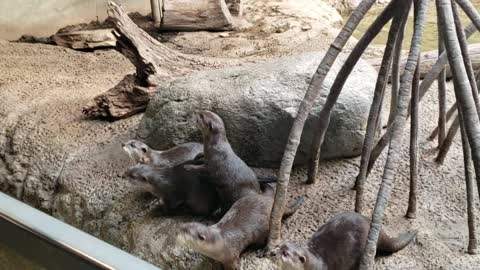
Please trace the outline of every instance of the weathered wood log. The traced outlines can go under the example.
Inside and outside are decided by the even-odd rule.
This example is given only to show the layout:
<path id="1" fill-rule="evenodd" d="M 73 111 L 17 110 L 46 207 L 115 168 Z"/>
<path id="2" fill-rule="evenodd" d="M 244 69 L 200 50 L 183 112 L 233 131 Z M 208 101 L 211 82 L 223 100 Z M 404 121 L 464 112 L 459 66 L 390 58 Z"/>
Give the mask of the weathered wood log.
<path id="1" fill-rule="evenodd" d="M 95 30 L 87 30 L 77 31 L 62 33 L 58 33 L 52 36 L 53 41 L 59 46 L 62 46 L 74 49 L 89 49 L 111 47 L 116 47 L 116 38 L 112 31 L 114 29 L 97 29 Z"/>
<path id="2" fill-rule="evenodd" d="M 438 50 L 423 52 L 421 55 L 420 78 L 423 79 L 428 72 L 432 67 L 438 58 Z M 468 46 L 469 53 L 471 57 L 472 65 L 475 71 L 480 70 L 480 43 L 472 44 Z M 378 70 L 380 66 L 382 58 L 375 58 L 373 59 L 365 59 Z M 446 74 L 447 78 L 451 78 L 451 74 L 449 66 L 447 64 L 446 69 Z M 404 70 L 405 63 L 406 59 L 403 59 L 401 66 L 401 70 Z"/>
<path id="3" fill-rule="evenodd" d="M 231 59 L 209 58 L 184 54 L 166 47 L 137 26 L 128 16 L 124 9 L 110 1 L 108 12 L 115 26 L 114 32 L 117 36 L 117 49 L 133 63 L 136 68 L 136 75 L 128 75 L 114 87 L 102 94 L 94 98 L 94 103 L 83 108 L 83 113 L 90 117 L 106 118 L 110 120 L 125 118 L 145 110 L 150 98 L 159 85 L 167 84 L 174 79 L 191 73 L 195 71 L 239 65 L 248 61 Z"/>
<path id="4" fill-rule="evenodd" d="M 166 30 L 185 31 L 212 30 L 232 30 L 235 26 L 230 12 L 224 0 L 163 0 L 163 15 L 161 28 Z"/>

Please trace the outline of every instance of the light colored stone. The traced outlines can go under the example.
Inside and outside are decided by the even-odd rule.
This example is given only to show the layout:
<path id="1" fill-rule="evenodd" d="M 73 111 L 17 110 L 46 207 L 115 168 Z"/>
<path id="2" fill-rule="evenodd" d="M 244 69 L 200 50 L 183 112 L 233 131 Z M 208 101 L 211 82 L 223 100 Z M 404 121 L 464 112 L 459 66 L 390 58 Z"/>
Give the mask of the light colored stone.
<path id="1" fill-rule="evenodd" d="M 143 118 L 138 133 L 152 147 L 162 149 L 187 141 L 200 140 L 199 132 L 190 120 L 194 111 L 202 109 L 212 110 L 220 115 L 225 123 L 229 140 L 235 150 L 249 165 L 258 166 L 277 167 L 280 163 L 293 120 L 313 74 L 323 57 L 323 53 L 309 53 L 263 63 L 198 73 L 179 79 L 160 89 L 151 101 Z M 337 104 L 334 108 L 322 151 L 322 157 L 327 159 L 356 156 L 360 154 L 369 110 L 376 78 L 376 70 L 361 59 L 346 82 Z M 296 158 L 296 164 L 305 164 L 309 156 L 311 143 L 320 111 L 335 77 L 343 62 L 342 57 L 334 65 L 324 83 L 320 98 L 306 123 L 302 139 Z"/>

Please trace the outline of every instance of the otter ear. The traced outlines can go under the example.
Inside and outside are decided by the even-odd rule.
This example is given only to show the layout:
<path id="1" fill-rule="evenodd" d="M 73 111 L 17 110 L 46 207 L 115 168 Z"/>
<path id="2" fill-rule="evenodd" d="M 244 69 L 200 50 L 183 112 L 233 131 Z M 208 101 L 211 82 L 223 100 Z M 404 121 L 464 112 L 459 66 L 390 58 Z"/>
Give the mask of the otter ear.
<path id="1" fill-rule="evenodd" d="M 302 264 L 304 264 L 306 260 L 305 256 L 299 256 L 299 259 Z"/>
<path id="2" fill-rule="evenodd" d="M 205 241 L 206 239 L 205 235 L 201 233 L 200 234 L 199 232 L 198 237 L 201 241 Z"/>

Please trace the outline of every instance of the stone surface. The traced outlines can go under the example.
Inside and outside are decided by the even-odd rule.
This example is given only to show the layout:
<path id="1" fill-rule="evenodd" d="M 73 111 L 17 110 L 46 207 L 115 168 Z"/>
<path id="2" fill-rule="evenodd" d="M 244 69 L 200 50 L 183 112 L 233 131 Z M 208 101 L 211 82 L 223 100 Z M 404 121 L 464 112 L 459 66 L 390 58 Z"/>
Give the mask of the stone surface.
<path id="1" fill-rule="evenodd" d="M 287 138 L 299 105 L 318 65 L 323 57 L 323 53 L 308 53 L 269 62 L 206 72 L 197 73 L 191 76 L 179 79 L 160 89 L 150 103 L 139 129 L 139 136 L 154 148 L 162 149 L 187 141 L 200 140 L 199 133 L 190 120 L 194 111 L 202 109 L 212 110 L 221 116 L 225 123 L 229 140 L 236 152 L 252 166 L 276 167 L 280 164 Z M 322 151 L 322 157 L 326 159 L 357 156 L 361 153 L 367 118 L 376 78 L 376 71 L 364 61 L 360 61 L 346 82 L 337 104 L 334 108 Z M 343 61 L 341 59 L 335 63 L 322 88 L 320 97 L 306 123 L 301 143 L 297 155 L 296 164 L 303 164 L 308 160 L 310 146 L 320 111 L 335 77 Z"/>
<path id="2" fill-rule="evenodd" d="M 76 31 L 63 33 L 59 33 L 52 36 L 53 40 L 57 45 L 74 49 L 89 49 L 111 47 L 115 47 L 117 40 L 113 33 L 113 29 L 98 29 L 96 30 L 90 30 Z"/>

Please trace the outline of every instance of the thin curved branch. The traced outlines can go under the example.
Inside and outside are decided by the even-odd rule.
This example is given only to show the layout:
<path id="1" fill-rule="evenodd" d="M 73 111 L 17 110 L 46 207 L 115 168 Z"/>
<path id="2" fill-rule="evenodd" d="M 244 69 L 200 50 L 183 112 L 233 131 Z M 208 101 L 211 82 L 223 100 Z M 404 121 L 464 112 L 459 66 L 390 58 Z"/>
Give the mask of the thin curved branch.
<path id="1" fill-rule="evenodd" d="M 270 233 L 267 248 L 270 249 L 274 247 L 280 239 L 281 222 L 286 202 L 286 196 L 289 179 L 294 160 L 299 144 L 305 122 L 312 108 L 315 101 L 318 97 L 320 93 L 321 87 L 332 65 L 350 37 L 364 16 L 376 1 L 374 0 L 363 0 L 358 6 L 347 21 L 345 25 L 331 45 L 321 62 L 311 81 L 304 98 L 301 103 L 298 110 L 297 115 L 291 128 L 282 160 L 278 175 L 278 182 L 275 194 L 275 198 L 272 211 L 270 223 Z"/>
<path id="2" fill-rule="evenodd" d="M 363 200 L 364 186 L 366 179 L 367 166 L 375 140 L 376 127 L 380 117 L 381 107 L 390 68 L 393 58 L 395 57 L 393 52 L 397 49 L 397 44 L 402 44 L 403 32 L 408 16 L 408 12 L 411 4 L 411 0 L 409 5 L 404 7 L 403 12 L 398 12 L 394 18 L 389 32 L 381 67 L 379 72 L 373 99 L 368 118 L 366 132 L 361 157 L 359 173 L 356 179 L 356 190 L 355 211 L 362 214 L 363 206 Z M 398 62 L 393 64 L 398 66 Z"/>
<path id="3" fill-rule="evenodd" d="M 397 7 L 398 0 L 395 0 L 390 3 L 376 19 L 358 42 L 343 65 L 336 78 L 331 88 L 324 105 L 319 114 L 318 122 L 314 138 L 311 147 L 311 152 L 308 167 L 308 176 L 307 183 L 312 184 L 316 183 L 321 146 L 323 142 L 325 134 L 329 124 L 332 110 L 338 98 L 349 75 L 365 50 L 371 42 L 381 30 L 385 24 L 389 22 L 393 16 Z"/>
<path id="4" fill-rule="evenodd" d="M 448 61 L 447 53 L 446 51 L 441 54 L 436 62 L 428 73 L 424 78 L 420 86 L 420 98 L 419 96 L 420 103 L 426 93 L 430 88 L 432 84 L 438 77 L 440 73 L 445 67 Z M 390 140 L 390 135 L 391 137 L 393 127 L 393 123 L 387 126 L 387 130 L 378 142 L 372 151 L 368 167 L 367 178 L 376 161 L 387 145 Z M 471 24 L 465 28 L 465 34 L 468 39 L 477 30 L 474 24 Z M 455 108 L 449 108 L 450 116 L 451 116 L 455 110 Z M 447 111 L 447 120 L 449 114 Z"/>
<path id="5" fill-rule="evenodd" d="M 378 239 L 382 224 L 385 208 L 390 197 L 393 186 L 393 180 L 396 168 L 401 159 L 400 150 L 402 138 L 402 132 L 406 123 L 408 103 L 409 103 L 409 90 L 411 89 L 413 77 L 419 58 L 425 23 L 428 4 L 428 0 L 418 0 L 413 2 L 415 3 L 415 14 L 414 33 L 412 39 L 409 55 L 401 81 L 401 85 L 395 119 L 393 123 L 393 131 L 390 146 L 379 192 L 377 198 L 372 218 L 371 226 L 369 232 L 366 246 L 361 258 L 359 269 L 364 270 L 373 269 L 375 255 L 376 253 Z"/>

